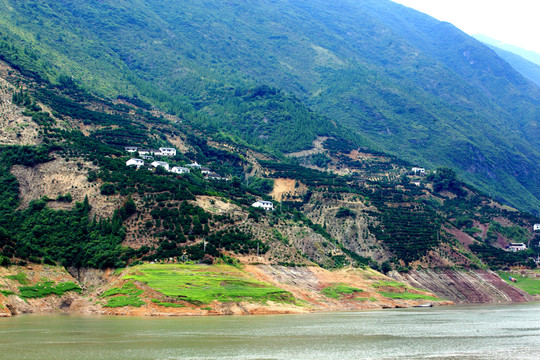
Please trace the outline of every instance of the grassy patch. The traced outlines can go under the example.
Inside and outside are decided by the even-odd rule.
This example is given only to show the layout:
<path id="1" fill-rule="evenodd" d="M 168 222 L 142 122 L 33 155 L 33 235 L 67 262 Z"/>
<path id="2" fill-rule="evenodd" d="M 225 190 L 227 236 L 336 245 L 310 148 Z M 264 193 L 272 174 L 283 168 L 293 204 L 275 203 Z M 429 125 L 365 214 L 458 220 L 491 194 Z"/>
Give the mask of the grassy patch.
<path id="1" fill-rule="evenodd" d="M 500 271 L 502 272 L 498 272 L 499 276 L 502 278 L 508 283 L 513 285 L 532 295 L 540 295 L 540 280 L 535 278 L 525 277 L 521 274 L 508 272 L 504 272 Z M 513 277 L 518 281 L 515 283 L 510 281 L 508 277 Z"/>
<path id="2" fill-rule="evenodd" d="M 13 295 L 14 293 L 13 291 L 9 290 L 0 290 L 0 294 L 4 295 L 5 296 Z"/>
<path id="3" fill-rule="evenodd" d="M 382 281 L 382 280 L 377 283 L 373 284 L 372 286 L 376 288 L 381 287 L 394 287 L 401 288 L 406 286 L 405 284 L 395 281 Z"/>
<path id="4" fill-rule="evenodd" d="M 81 292 L 81 288 L 76 284 L 72 282 L 66 282 L 60 283 L 55 285 L 53 281 L 47 281 L 45 282 L 39 283 L 33 286 L 27 286 L 19 287 L 20 294 L 18 295 L 22 298 L 41 298 L 53 294 L 60 296 L 66 292 L 71 291 Z"/>
<path id="5" fill-rule="evenodd" d="M 122 307 L 126 306 L 139 307 L 146 303 L 138 297 L 143 293 L 143 290 L 137 288 L 133 282 L 126 283 L 120 288 L 117 287 L 109 289 L 99 296 L 103 298 L 107 298 L 107 303 L 102 306 L 107 307 Z"/>
<path id="6" fill-rule="evenodd" d="M 329 286 L 323 289 L 322 288 L 322 292 L 325 296 L 336 299 L 342 299 L 345 295 L 363 292 L 363 290 L 358 288 L 351 287 L 343 284 L 338 284 L 330 286 Z"/>
<path id="7" fill-rule="evenodd" d="M 295 298 L 290 293 L 269 284 L 255 280 L 237 268 L 226 265 L 216 265 L 212 266 L 173 264 L 147 264 L 133 268 L 124 278 L 137 280 L 145 283 L 150 287 L 166 296 L 173 297 L 195 304 L 207 304 L 215 300 L 223 302 L 232 301 L 242 301 L 261 302 L 272 301 L 293 303 Z"/>
<path id="8" fill-rule="evenodd" d="M 393 299 L 414 300 L 425 300 L 440 301 L 441 299 L 432 296 L 421 294 L 412 293 L 406 292 L 402 293 L 386 292 L 378 292 L 385 297 Z"/>
<path id="9" fill-rule="evenodd" d="M 122 295 L 137 296 L 142 294 L 143 290 L 137 288 L 136 285 L 131 282 L 130 282 L 123 285 L 122 288 L 116 288 L 118 287 L 111 288 L 106 291 L 102 294 L 101 293 L 100 297 L 110 297 L 116 295 Z"/>
<path id="10" fill-rule="evenodd" d="M 185 307 L 184 305 L 176 303 L 164 302 L 161 301 L 157 299 L 152 299 L 151 301 L 156 304 L 161 306 L 166 307 L 176 308 Z"/>
<path id="11" fill-rule="evenodd" d="M 27 275 L 25 273 L 21 272 L 15 275 L 9 275 L 5 276 L 5 278 L 18 281 L 21 285 L 29 285 L 30 283 L 31 282 L 27 279 Z"/>
<path id="12" fill-rule="evenodd" d="M 145 304 L 145 302 L 138 297 L 128 296 L 116 296 L 109 299 L 108 299 L 107 303 L 102 306 L 107 307 L 125 307 L 123 306 L 139 307 Z"/>

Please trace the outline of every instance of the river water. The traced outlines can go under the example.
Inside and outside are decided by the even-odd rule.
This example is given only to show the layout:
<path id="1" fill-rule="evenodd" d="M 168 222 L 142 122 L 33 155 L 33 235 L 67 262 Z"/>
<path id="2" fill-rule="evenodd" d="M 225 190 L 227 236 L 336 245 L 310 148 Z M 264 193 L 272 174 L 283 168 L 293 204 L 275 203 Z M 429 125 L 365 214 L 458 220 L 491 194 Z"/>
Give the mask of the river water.
<path id="1" fill-rule="evenodd" d="M 300 315 L 215 317 L 154 318 L 58 316 L 46 316 L 26 315 L 0 320 L 0 359 L 165 359 L 169 360 L 180 359 L 305 359 L 309 360 L 328 359 L 505 359 L 540 359 L 540 303 L 511 305 L 404 309 L 357 312 L 323 313 Z"/>

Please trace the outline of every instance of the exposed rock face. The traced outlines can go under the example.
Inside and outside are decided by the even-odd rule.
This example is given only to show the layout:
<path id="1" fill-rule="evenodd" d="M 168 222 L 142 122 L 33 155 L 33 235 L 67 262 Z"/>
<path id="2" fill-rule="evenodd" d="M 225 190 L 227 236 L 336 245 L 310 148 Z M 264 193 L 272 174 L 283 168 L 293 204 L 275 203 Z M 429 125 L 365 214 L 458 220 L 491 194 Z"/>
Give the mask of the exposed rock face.
<path id="1" fill-rule="evenodd" d="M 395 273 L 391 274 L 395 279 L 406 282 L 416 287 L 427 289 L 442 298 L 450 300 L 456 303 L 493 303 L 516 302 L 523 302 L 535 300 L 532 296 L 515 287 L 509 285 L 494 272 L 487 270 L 427 270 L 417 271 L 415 270 L 405 274 Z"/>
<path id="2" fill-rule="evenodd" d="M 82 287 L 85 288 L 92 286 L 101 286 L 106 284 L 110 281 L 110 277 L 112 270 L 105 270 L 86 268 L 79 268 L 71 267 L 67 269 L 67 270 Z"/>
<path id="3" fill-rule="evenodd" d="M 100 194 L 100 183 L 92 183 L 88 181 L 88 171 L 98 169 L 91 162 L 87 162 L 82 159 L 72 159 L 67 161 L 61 158 L 57 159 L 31 167 L 20 165 L 16 165 L 11 168 L 11 172 L 17 179 L 19 183 L 20 199 L 20 208 L 26 208 L 30 201 L 44 197 L 51 199 L 55 199 L 60 195 L 65 195 L 70 192 L 74 201 L 68 203 L 55 201 L 49 201 L 48 206 L 53 209 L 58 209 L 67 210 L 72 208 L 76 202 L 83 202 L 86 195 L 92 207 L 91 218 L 94 214 L 100 217 L 110 217 L 119 206 L 120 200 L 118 195 L 104 196 Z"/>

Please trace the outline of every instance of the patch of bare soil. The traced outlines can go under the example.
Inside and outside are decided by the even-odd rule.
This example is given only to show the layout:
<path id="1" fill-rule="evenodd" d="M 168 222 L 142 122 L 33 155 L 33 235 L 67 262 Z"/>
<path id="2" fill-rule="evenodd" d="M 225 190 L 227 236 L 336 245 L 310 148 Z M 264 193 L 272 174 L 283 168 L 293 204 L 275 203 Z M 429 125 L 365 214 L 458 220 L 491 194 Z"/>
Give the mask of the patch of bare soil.
<path id="1" fill-rule="evenodd" d="M 67 161 L 63 159 L 59 158 L 52 161 L 31 167 L 16 165 L 12 167 L 11 172 L 17 179 L 19 183 L 20 199 L 20 204 L 19 208 L 26 208 L 31 201 L 39 198 L 46 197 L 53 200 L 48 203 L 50 208 L 57 209 L 69 209 L 73 207 L 75 202 L 82 202 L 87 195 L 89 202 L 92 207 L 92 213 L 102 217 L 110 217 L 118 206 L 119 202 L 118 196 L 104 196 L 100 194 L 100 184 L 96 182 L 90 183 L 87 179 L 87 175 L 88 171 L 97 169 L 92 163 L 85 162 L 81 159 L 71 159 Z M 71 194 L 73 200 L 71 203 L 65 202 L 53 201 L 60 195 L 65 195 L 69 193 Z"/>
<path id="2" fill-rule="evenodd" d="M 313 147 L 312 149 L 304 150 L 292 153 L 287 154 L 284 156 L 291 157 L 303 157 L 320 153 L 324 152 L 324 148 L 323 145 L 325 141 L 329 139 L 329 137 L 319 136 L 312 142 Z"/>
<path id="3" fill-rule="evenodd" d="M 36 145 L 41 143 L 41 138 L 38 132 L 39 126 L 28 117 L 22 114 L 24 109 L 12 103 L 12 94 L 16 91 L 15 87 L 4 79 L 0 77 L 0 144 L 9 145 Z"/>
<path id="4" fill-rule="evenodd" d="M 217 197 L 203 196 L 197 196 L 195 201 L 190 201 L 190 202 L 213 214 L 223 215 L 224 214 L 242 216 L 244 215 L 241 208 L 239 206 L 232 203 L 226 202 Z"/>
<path id="5" fill-rule="evenodd" d="M 307 187 L 303 184 L 293 179 L 278 178 L 274 180 L 274 188 L 270 194 L 275 201 L 282 201 L 285 197 L 288 200 L 293 200 L 297 197 L 302 195 L 307 191 Z"/>
<path id="6" fill-rule="evenodd" d="M 180 153 L 185 153 L 189 151 L 190 149 L 183 139 L 178 136 L 169 136 L 168 134 L 167 139 Z"/>
<path id="7" fill-rule="evenodd" d="M 451 234 L 464 246 L 468 249 L 469 245 L 473 244 L 474 242 L 474 238 L 467 234 L 462 231 L 456 229 L 452 229 L 444 228 L 444 232 L 445 231 Z"/>

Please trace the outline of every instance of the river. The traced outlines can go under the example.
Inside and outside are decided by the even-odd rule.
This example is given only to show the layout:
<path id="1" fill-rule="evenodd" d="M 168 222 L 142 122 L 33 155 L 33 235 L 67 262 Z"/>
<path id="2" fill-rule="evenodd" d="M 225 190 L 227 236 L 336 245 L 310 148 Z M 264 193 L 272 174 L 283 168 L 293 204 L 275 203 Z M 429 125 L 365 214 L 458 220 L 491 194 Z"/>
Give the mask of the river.
<path id="1" fill-rule="evenodd" d="M 260 359 L 306 359 L 311 360 L 326 359 L 475 359 L 540 359 L 540 303 L 510 305 L 400 309 L 356 312 L 322 313 L 302 315 L 213 317 L 147 318 L 51 315 L 47 316 L 27 315 L 0 319 L 0 359 L 119 359 Z"/>

